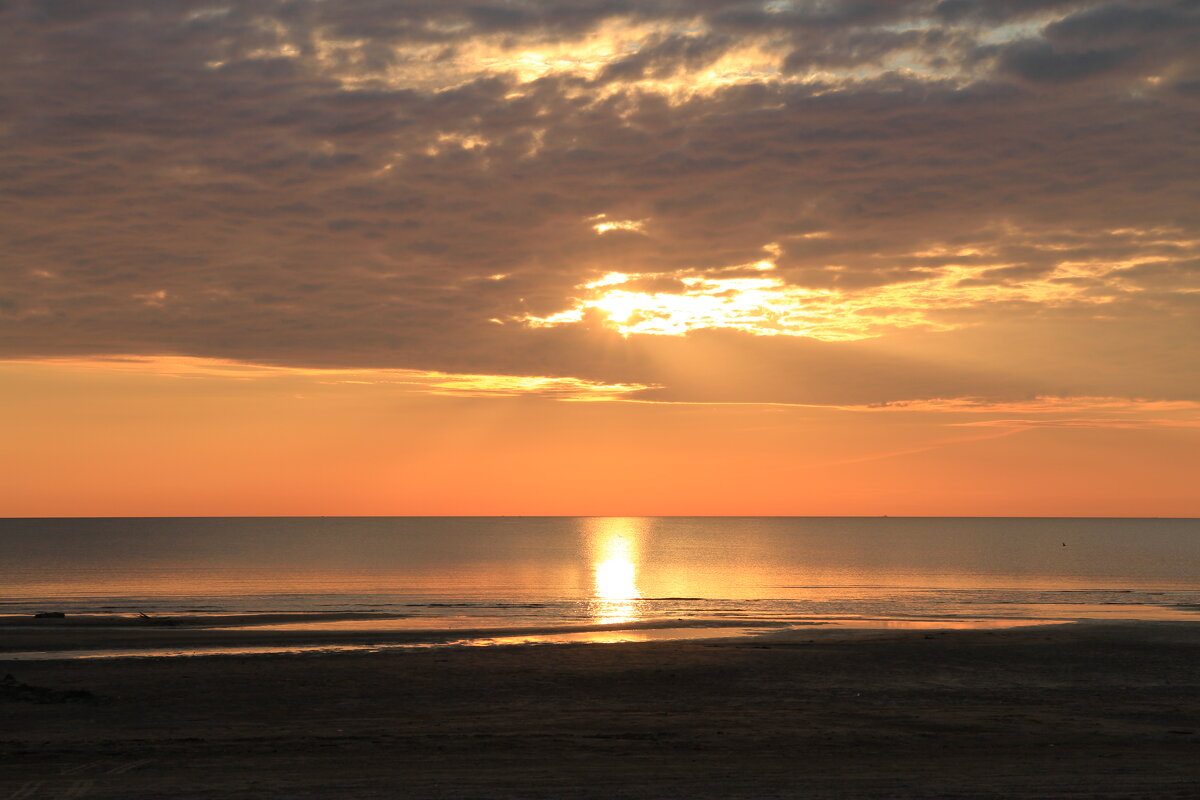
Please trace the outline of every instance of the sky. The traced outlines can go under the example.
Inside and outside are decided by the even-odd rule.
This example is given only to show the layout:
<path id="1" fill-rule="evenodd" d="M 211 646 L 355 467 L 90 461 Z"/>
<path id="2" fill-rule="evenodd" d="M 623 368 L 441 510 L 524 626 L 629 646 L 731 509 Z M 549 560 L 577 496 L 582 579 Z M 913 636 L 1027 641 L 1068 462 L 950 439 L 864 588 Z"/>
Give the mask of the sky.
<path id="1" fill-rule="evenodd" d="M 4 0 L 0 15 L 0 516 L 406 515 L 871 515 L 1200 516 L 1200 4 L 1194 0 L 767 0 Z"/>

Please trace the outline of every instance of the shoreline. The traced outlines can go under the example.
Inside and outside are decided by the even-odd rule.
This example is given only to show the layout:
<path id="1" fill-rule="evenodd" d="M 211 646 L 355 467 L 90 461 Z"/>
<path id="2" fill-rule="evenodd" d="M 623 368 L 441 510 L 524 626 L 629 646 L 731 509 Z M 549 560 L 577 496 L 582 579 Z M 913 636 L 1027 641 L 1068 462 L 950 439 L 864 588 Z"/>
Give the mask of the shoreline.
<path id="1" fill-rule="evenodd" d="M 0 796 L 26 796 L 34 787 L 46 796 L 232 798 L 269 796 L 463 798 L 757 798 L 761 797 L 1184 798 L 1200 780 L 1200 673 L 1200 624 L 1188 622 L 1087 622 L 1070 625 L 993 630 L 897 631 L 817 627 L 751 639 L 632 644 L 472 648 L 293 656 L 0 662 L 0 673 L 12 673 L 11 691 L 0 686 L 0 710 L 8 723 L 0 741 Z"/>
<path id="2" fill-rule="evenodd" d="M 300 645 L 411 644 L 441 643 L 464 638 L 546 634 L 593 633 L 666 629 L 776 627 L 786 624 L 768 620 L 655 619 L 612 624 L 599 623 L 448 627 L 376 628 L 368 624 L 378 618 L 363 618 L 364 628 L 320 628 L 270 629 L 277 621 L 265 621 L 260 625 L 245 625 L 243 615 L 231 618 L 242 624 L 206 624 L 196 623 L 171 626 L 138 624 L 138 620 L 107 625 L 92 618 L 77 626 L 62 624 L 64 620 L 33 620 L 59 624 L 6 626 L 0 619 L 0 662 L 6 653 L 36 650 L 47 652 L 88 649 L 146 649 L 234 646 Z M 301 615 L 269 615 L 275 617 Z"/>
<path id="3" fill-rule="evenodd" d="M 918 631 L 983 630 L 1078 624 L 1078 620 L 1022 618 L 831 618 L 796 620 L 737 618 L 644 619 L 613 623 L 470 625 L 459 627 L 405 627 L 408 619 L 397 616 L 321 613 L 173 617 L 164 619 L 93 615 L 47 619 L 0 617 L 0 660 L 44 660 L 101 657 L 170 657 L 231 654 L 240 655 L 399 649 L 585 643 L 597 644 L 638 643 L 660 640 L 697 641 L 715 638 L 776 639 L 815 633 L 832 639 L 851 631 Z"/>

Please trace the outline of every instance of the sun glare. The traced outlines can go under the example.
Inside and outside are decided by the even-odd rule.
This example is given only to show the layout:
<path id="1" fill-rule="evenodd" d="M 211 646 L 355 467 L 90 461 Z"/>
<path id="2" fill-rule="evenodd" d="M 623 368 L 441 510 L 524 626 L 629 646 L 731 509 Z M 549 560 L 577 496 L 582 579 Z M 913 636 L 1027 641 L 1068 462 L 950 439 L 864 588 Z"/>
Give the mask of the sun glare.
<path id="1" fill-rule="evenodd" d="M 636 601 L 642 597 L 637 582 L 640 540 L 642 532 L 638 520 L 614 518 L 595 518 L 587 521 L 589 527 L 586 533 L 592 564 L 593 590 L 592 615 L 600 623 L 622 623 L 636 620 L 639 616 Z"/>
<path id="2" fill-rule="evenodd" d="M 627 543 L 622 540 L 618 540 L 613 544 L 617 545 L 605 560 L 595 564 L 595 583 L 597 596 L 604 601 L 623 601 L 636 598 L 638 594 L 635 579 L 635 566 L 628 556 Z"/>

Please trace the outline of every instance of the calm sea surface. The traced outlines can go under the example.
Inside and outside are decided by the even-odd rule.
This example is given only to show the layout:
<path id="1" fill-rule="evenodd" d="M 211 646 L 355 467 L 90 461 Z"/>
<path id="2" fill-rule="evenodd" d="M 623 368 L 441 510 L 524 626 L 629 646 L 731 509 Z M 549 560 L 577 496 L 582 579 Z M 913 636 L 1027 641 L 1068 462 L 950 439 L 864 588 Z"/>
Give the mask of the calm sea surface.
<path id="1" fill-rule="evenodd" d="M 1200 589 L 1200 521 L 1170 519 L 738 518 L 142 518 L 0 520 L 0 615 L 42 612 L 178 615 L 354 612 L 378 617 L 380 626 L 451 627 L 625 623 L 654 619 L 892 621 L 897 624 L 935 620 L 1077 619 L 1082 618 L 1199 619 Z"/>

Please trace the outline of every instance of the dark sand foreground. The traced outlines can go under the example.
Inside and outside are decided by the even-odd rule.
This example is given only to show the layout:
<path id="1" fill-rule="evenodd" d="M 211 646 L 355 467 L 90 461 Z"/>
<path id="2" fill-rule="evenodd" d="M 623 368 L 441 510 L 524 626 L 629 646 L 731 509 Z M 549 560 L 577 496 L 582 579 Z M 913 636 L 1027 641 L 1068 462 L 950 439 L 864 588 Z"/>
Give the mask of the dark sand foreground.
<path id="1" fill-rule="evenodd" d="M 317 655 L 19 662 L 0 660 L 0 673 L 14 676 L 0 687 L 0 798 L 448 797 L 459 798 L 755 798 L 787 797 L 1200 798 L 1200 623 L 1105 623 L 993 631 L 923 632 L 797 631 L 768 640 L 612 645 L 577 645 Z"/>

